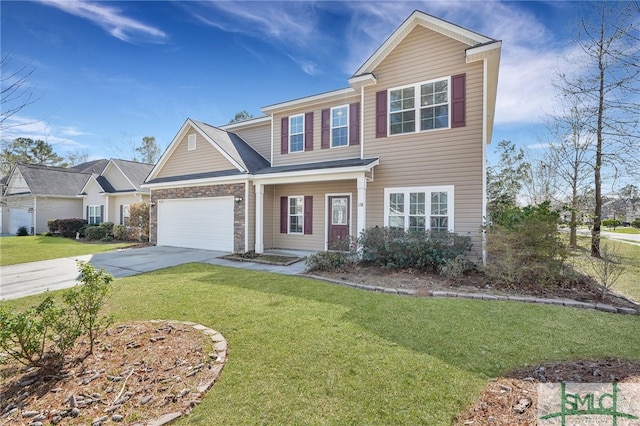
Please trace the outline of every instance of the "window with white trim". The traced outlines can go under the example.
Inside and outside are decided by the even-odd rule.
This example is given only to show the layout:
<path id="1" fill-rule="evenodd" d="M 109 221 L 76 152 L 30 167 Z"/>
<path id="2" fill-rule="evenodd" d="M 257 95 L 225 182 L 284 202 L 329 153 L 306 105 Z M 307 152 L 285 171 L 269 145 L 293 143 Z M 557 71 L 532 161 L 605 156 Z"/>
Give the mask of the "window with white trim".
<path id="1" fill-rule="evenodd" d="M 188 144 L 188 150 L 195 150 L 196 148 L 196 134 L 189 134 L 188 137 L 187 146 Z"/>
<path id="2" fill-rule="evenodd" d="M 339 147 L 348 145 L 349 137 L 348 133 L 349 125 L 349 106 L 347 105 L 331 108 L 331 147 Z"/>
<path id="3" fill-rule="evenodd" d="M 99 205 L 90 205 L 92 206 L 88 206 L 88 215 L 87 219 L 89 225 L 98 225 L 102 222 L 101 211 L 101 206 Z"/>
<path id="4" fill-rule="evenodd" d="M 304 234 L 304 196 L 289 196 L 288 199 L 289 212 L 288 213 L 288 232 L 294 234 Z"/>
<path id="5" fill-rule="evenodd" d="M 122 205 L 122 225 L 127 226 L 129 226 L 130 222 L 130 205 Z"/>
<path id="6" fill-rule="evenodd" d="M 300 152 L 304 151 L 304 113 L 299 115 L 291 116 L 289 118 L 289 152 Z"/>
<path id="7" fill-rule="evenodd" d="M 389 131 L 390 135 L 432 130 L 450 127 L 449 118 L 450 100 L 449 87 L 449 77 L 446 78 L 424 82 L 409 86 L 389 90 Z M 416 96 L 420 97 L 416 104 Z"/>
<path id="8" fill-rule="evenodd" d="M 385 188 L 384 193 L 385 200 L 384 205 L 384 226 L 411 231 L 454 231 L 453 207 L 454 199 L 454 186 L 438 186 L 431 187 Z"/>

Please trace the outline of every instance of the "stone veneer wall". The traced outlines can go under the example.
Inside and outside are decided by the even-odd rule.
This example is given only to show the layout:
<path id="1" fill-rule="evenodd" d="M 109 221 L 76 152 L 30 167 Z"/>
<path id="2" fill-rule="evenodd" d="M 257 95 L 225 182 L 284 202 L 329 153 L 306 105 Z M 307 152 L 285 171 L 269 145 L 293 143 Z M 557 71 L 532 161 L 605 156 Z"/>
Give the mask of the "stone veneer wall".
<path id="1" fill-rule="evenodd" d="M 150 209 L 150 242 L 157 245 L 157 200 L 164 199 L 199 198 L 208 198 L 226 196 L 242 197 L 243 201 L 239 202 L 234 202 L 234 252 L 239 253 L 243 253 L 248 250 L 245 247 L 245 219 L 244 215 L 245 207 L 245 183 L 237 183 L 233 184 L 227 184 L 191 187 L 183 187 L 167 189 L 159 189 L 151 191 L 151 204 L 156 203 Z"/>

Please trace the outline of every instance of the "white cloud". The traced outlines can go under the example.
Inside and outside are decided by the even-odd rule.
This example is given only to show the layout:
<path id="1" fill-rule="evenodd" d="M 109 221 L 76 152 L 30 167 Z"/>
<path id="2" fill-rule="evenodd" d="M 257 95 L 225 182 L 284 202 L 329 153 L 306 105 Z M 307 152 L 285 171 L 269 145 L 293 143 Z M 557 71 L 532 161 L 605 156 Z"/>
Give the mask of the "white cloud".
<path id="1" fill-rule="evenodd" d="M 58 8 L 66 12 L 86 19 L 98 25 L 113 36 L 125 42 L 135 42 L 142 38 L 146 41 L 161 42 L 167 40 L 167 35 L 161 30 L 125 16 L 122 11 L 116 8 L 108 6 L 102 3 L 93 3 L 77 0 L 38 0 L 43 4 Z"/>
<path id="2" fill-rule="evenodd" d="M 52 145 L 57 153 L 62 155 L 75 150 L 89 148 L 89 146 L 81 143 L 76 140 L 77 137 L 89 134 L 73 126 L 51 126 L 43 121 L 31 117 L 14 115 L 8 119 L 5 125 L 7 126 L 2 132 L 2 143 L 11 141 L 18 138 L 29 138 L 35 140 L 42 140 Z"/>

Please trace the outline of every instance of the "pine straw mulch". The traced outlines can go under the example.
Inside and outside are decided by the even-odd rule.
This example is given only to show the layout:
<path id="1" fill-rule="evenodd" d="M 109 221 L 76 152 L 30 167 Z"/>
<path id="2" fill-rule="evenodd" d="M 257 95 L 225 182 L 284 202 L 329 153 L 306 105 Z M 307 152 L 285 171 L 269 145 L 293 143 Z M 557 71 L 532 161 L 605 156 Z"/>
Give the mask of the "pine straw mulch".
<path id="1" fill-rule="evenodd" d="M 189 323 L 162 321 L 150 321 L 122 324 L 109 328 L 96 345 L 92 355 L 88 355 L 88 341 L 78 341 L 60 366 L 52 360 L 43 367 L 25 367 L 9 358 L 0 367 L 0 424 L 9 425 L 60 424 L 68 425 L 147 424 L 154 419 L 160 425 L 163 416 L 174 417 L 188 412 L 199 403 L 218 377 L 226 359 L 226 341 L 212 330 L 199 330 Z"/>

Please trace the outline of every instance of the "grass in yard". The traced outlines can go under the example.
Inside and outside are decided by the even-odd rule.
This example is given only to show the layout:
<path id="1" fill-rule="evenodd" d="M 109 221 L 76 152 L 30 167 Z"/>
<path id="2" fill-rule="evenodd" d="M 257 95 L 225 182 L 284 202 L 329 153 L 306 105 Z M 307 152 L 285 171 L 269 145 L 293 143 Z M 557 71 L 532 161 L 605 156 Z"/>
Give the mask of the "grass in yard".
<path id="1" fill-rule="evenodd" d="M 615 291 L 631 297 L 635 300 L 640 302 L 640 246 L 603 238 L 601 242 L 612 246 L 616 246 L 621 257 L 625 265 L 625 271 L 613 287 Z M 589 257 L 591 238 L 578 235 L 578 249 L 573 252 L 573 256 L 569 260 L 573 266 L 584 273 L 588 272 L 587 265 Z"/>
<path id="2" fill-rule="evenodd" d="M 278 424 L 325 425 L 360 424 L 447 425 L 479 395 L 489 379 L 516 368 L 553 360 L 586 359 L 613 357 L 640 360 L 640 317 L 542 305 L 455 299 L 409 298 L 362 291 L 305 278 L 199 264 L 191 264 L 117 280 L 108 308 L 119 322 L 150 319 L 192 320 L 220 331 L 229 342 L 229 357 L 220 379 L 203 402 L 187 417 L 178 421 L 178 425 L 239 425 Z M 9 301 L 10 305 L 25 307 L 34 304 L 42 296 Z"/>
<path id="3" fill-rule="evenodd" d="M 603 230 L 620 234 L 640 234 L 640 230 L 639 228 L 627 227 L 623 227 L 625 228 L 619 227 L 615 229 L 616 230 L 606 227 L 608 228 L 603 228 Z"/>
<path id="4" fill-rule="evenodd" d="M 39 236 L 7 237 L 0 238 L 0 266 L 66 257 L 105 252 L 131 245 L 131 243 L 100 243 L 102 242 L 90 243 L 80 242 L 73 239 L 58 237 Z"/>

